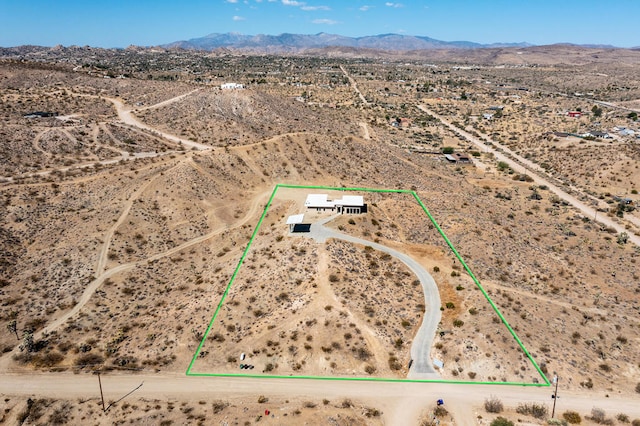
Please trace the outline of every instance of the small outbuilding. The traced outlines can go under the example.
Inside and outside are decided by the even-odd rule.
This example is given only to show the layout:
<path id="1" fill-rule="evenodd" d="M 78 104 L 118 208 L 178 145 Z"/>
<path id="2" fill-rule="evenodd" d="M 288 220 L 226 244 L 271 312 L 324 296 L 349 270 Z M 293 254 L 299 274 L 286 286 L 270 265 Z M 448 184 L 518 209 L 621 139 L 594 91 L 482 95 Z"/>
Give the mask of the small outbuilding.
<path id="1" fill-rule="evenodd" d="M 289 227 L 289 231 L 292 233 L 297 232 L 309 232 L 311 224 L 304 224 L 304 214 L 295 215 L 289 216 L 286 223 Z"/>

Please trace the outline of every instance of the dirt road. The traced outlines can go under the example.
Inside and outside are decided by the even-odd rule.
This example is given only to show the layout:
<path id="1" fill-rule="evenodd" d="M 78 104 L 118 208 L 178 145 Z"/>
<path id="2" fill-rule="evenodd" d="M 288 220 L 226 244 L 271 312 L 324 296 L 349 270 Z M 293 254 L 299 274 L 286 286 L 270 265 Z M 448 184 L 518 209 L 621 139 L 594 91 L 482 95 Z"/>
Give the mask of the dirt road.
<path id="1" fill-rule="evenodd" d="M 330 399 L 349 398 L 360 399 L 383 410 L 385 423 L 392 425 L 405 425 L 416 424 L 421 412 L 426 408 L 433 408 L 436 399 L 443 398 L 446 406 L 454 416 L 456 425 L 476 425 L 476 414 L 485 414 L 482 406 L 485 399 L 492 395 L 497 397 L 508 407 L 514 407 L 523 402 L 536 402 L 550 406 L 552 390 L 548 388 L 430 383 L 400 383 L 341 381 L 300 379 L 187 377 L 180 373 L 146 374 L 112 374 L 102 375 L 102 385 L 107 399 L 116 399 L 144 383 L 130 398 L 149 398 L 186 400 L 197 399 L 224 399 L 228 397 L 251 397 L 262 394 L 266 396 L 324 398 Z M 88 374 L 58 373 L 24 374 L 17 375 L 2 373 L 0 377 L 0 394 L 7 396 L 63 397 L 71 399 L 80 398 L 99 398 L 98 377 Z M 604 392 L 589 391 L 579 392 L 562 391 L 555 414 L 571 409 L 588 414 L 593 407 L 603 408 L 610 417 L 622 412 L 633 418 L 640 418 L 640 398 L 627 395 L 611 395 L 607 397 Z"/>
<path id="2" fill-rule="evenodd" d="M 140 122 L 132 113 L 132 109 L 125 107 L 124 103 L 118 99 L 105 97 L 103 98 L 113 103 L 120 119 L 123 123 L 158 134 L 164 138 L 171 141 L 182 145 L 186 147 L 193 148 L 199 150 L 209 150 L 213 148 L 211 146 L 202 144 L 186 139 L 180 138 L 174 135 L 164 132 Z M 179 95 L 183 97 L 187 95 Z M 167 100 L 166 103 L 172 100 Z"/>
<path id="3" fill-rule="evenodd" d="M 565 191 L 544 177 L 544 171 L 537 165 L 519 156 L 497 142 L 492 141 L 492 146 L 487 145 L 482 141 L 465 131 L 460 129 L 433 111 L 420 104 L 419 109 L 435 117 L 455 133 L 462 136 L 477 146 L 482 151 L 492 153 L 498 161 L 502 161 L 508 164 L 515 172 L 531 176 L 537 185 L 545 185 L 560 198 L 566 201 L 574 207 L 579 210 L 587 217 L 596 217 L 596 210 Z M 621 224 L 616 222 L 605 215 L 598 216 L 597 221 L 608 227 L 615 229 L 619 233 L 626 232 L 629 236 L 629 241 L 640 247 L 640 236 L 635 234 L 628 230 Z M 640 221 L 633 217 L 627 218 L 640 227 Z M 509 152 L 509 156 L 502 153 Z M 531 173 L 532 169 L 538 173 Z M 493 148 L 497 146 L 500 150 Z M 514 157 L 518 161 L 513 161 Z"/>
<path id="4" fill-rule="evenodd" d="M 301 235 L 323 243 L 328 239 L 337 239 L 371 247 L 376 250 L 389 254 L 405 264 L 416 276 L 422 285 L 425 301 L 425 311 L 420 328 L 413 340 L 411 348 L 411 356 L 413 362 L 409 372 L 409 379 L 427 379 L 432 380 L 441 378 L 433 366 L 430 356 L 431 349 L 436 330 L 441 318 L 441 302 L 438 288 L 433 278 L 416 260 L 405 254 L 383 245 L 342 233 L 323 225 L 332 220 L 337 216 L 332 216 L 312 224 L 309 233 L 302 233 Z"/>

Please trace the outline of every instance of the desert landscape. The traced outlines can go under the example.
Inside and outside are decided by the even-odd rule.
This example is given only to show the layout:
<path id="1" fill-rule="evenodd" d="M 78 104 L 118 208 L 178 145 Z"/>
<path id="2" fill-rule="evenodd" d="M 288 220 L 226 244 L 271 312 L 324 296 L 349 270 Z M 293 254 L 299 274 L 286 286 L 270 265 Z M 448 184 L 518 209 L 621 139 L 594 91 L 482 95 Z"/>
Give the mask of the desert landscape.
<path id="1" fill-rule="evenodd" d="M 638 50 L 608 51 L 560 47 L 472 51 L 463 61 L 450 52 L 359 57 L 339 51 L 332 55 L 255 55 L 193 52 L 167 49 L 16 48 L 0 50 L 0 173 L 1 213 L 0 324 L 1 424 L 369 424 L 471 424 L 492 424 L 498 416 L 525 424 L 547 424 L 555 388 L 543 387 L 557 375 L 562 396 L 555 417 L 572 424 L 578 415 L 583 424 L 640 424 L 640 216 L 638 212 L 640 177 L 640 86 Z M 356 214 L 309 210 L 304 203 L 308 194 L 363 196 L 367 211 Z M 430 377 L 412 377 L 413 341 L 425 318 L 438 318 L 424 361 L 436 368 Z M 324 222 L 327 241 L 289 230 L 287 217 L 303 213 L 311 226 Z M 436 282 L 439 302 L 425 297 L 424 284 L 396 252 L 410 258 Z M 98 386 L 98 371 L 108 393 L 105 413 Z M 58 381 L 63 390 L 47 389 L 46 380 Z M 228 82 L 243 84 L 243 89 L 221 89 Z"/>

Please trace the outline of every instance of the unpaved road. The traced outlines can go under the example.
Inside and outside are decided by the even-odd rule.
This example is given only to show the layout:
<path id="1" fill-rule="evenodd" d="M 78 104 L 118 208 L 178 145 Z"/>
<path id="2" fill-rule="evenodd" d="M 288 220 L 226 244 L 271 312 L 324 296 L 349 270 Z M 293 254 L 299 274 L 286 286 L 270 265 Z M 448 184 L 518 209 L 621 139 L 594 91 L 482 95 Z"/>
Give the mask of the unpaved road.
<path id="1" fill-rule="evenodd" d="M 181 138 L 171 134 L 164 132 L 140 122 L 132 113 L 132 109 L 125 107 L 124 103 L 118 99 L 105 97 L 103 98 L 113 103 L 120 119 L 123 123 L 149 131 L 160 135 L 164 138 L 187 147 L 199 150 L 209 150 L 213 148 L 211 146 L 202 144 L 186 139 Z M 163 102 L 166 104 L 174 100 L 175 98 Z M 177 98 L 181 98 L 187 95 L 181 95 Z"/>
<path id="2" fill-rule="evenodd" d="M 224 399 L 228 397 L 254 397 L 261 394 L 270 397 L 294 398 L 299 397 L 336 399 L 347 398 L 362 400 L 382 410 L 385 423 L 391 425 L 415 425 L 424 408 L 434 408 L 436 399 L 444 398 L 446 407 L 454 417 L 456 425 L 475 425 L 477 414 L 486 415 L 482 406 L 485 399 L 492 395 L 500 399 L 506 407 L 514 407 L 523 402 L 534 402 L 543 404 L 551 408 L 551 388 L 486 385 L 465 385 L 434 383 L 398 383 L 318 380 L 302 379 L 242 378 L 188 377 L 180 373 L 146 374 L 112 374 L 102 376 L 102 384 L 106 399 L 117 399 L 143 383 L 142 387 L 129 398 L 151 398 L 181 400 L 199 400 Z M 6 396 L 76 398 L 100 398 L 97 377 L 86 374 L 60 373 L 15 374 L 1 373 L 0 378 L 0 394 Z M 594 407 L 603 408 L 610 417 L 622 412 L 632 418 L 640 418 L 640 397 L 627 395 L 613 395 L 606 397 L 603 392 L 591 391 L 576 392 L 564 391 L 560 387 L 556 415 L 570 409 L 586 414 Z"/>
<path id="3" fill-rule="evenodd" d="M 349 80 L 351 85 L 365 106 L 370 104 L 368 102 L 359 89 L 358 89 L 356 81 L 349 75 L 345 68 L 341 65 L 340 64 L 340 68 L 344 74 L 348 79 Z"/>
<path id="4" fill-rule="evenodd" d="M 596 211 L 593 207 L 589 206 L 575 197 L 569 194 L 549 180 L 536 173 L 531 173 L 532 169 L 541 174 L 545 172 L 537 165 L 519 156 L 500 144 L 491 140 L 493 146 L 489 146 L 467 132 L 458 128 L 433 111 L 420 104 L 419 109 L 433 116 L 444 124 L 455 133 L 462 136 L 477 146 L 481 151 L 490 152 L 500 161 L 507 163 L 514 171 L 531 176 L 537 185 L 545 185 L 560 198 L 566 201 L 574 207 L 579 210 L 587 217 L 596 217 Z M 621 224 L 614 221 L 604 214 L 598 217 L 598 221 L 608 227 L 612 227 L 619 233 L 626 232 L 629 236 L 629 240 L 640 247 L 640 236 L 635 234 L 628 230 Z M 640 220 L 634 217 L 629 216 L 627 219 L 640 227 Z M 494 149 L 494 145 L 501 149 L 499 151 Z M 501 152 L 508 152 L 510 156 L 505 155 Z M 511 158 L 515 158 L 519 161 L 515 161 Z"/>
<path id="5" fill-rule="evenodd" d="M 415 260 L 409 256 L 386 246 L 343 233 L 323 226 L 337 216 L 332 216 L 311 224 L 310 232 L 298 234 L 305 237 L 312 238 L 318 242 L 323 243 L 328 239 L 338 239 L 366 246 L 370 246 L 374 249 L 389 254 L 405 264 L 416 276 L 422 285 L 425 301 L 425 313 L 420 327 L 412 342 L 411 355 L 413 362 L 409 371 L 409 379 L 440 379 L 439 375 L 434 368 L 430 358 L 430 353 L 436 330 L 441 318 L 441 302 L 438 288 L 432 276 Z"/>

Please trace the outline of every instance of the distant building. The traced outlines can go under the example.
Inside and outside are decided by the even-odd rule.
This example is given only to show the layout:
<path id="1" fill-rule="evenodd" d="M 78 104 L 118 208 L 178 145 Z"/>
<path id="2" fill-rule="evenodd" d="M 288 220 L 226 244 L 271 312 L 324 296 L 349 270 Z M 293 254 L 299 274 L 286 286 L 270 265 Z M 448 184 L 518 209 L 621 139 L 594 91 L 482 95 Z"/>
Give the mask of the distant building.
<path id="1" fill-rule="evenodd" d="M 367 208 L 366 204 L 364 203 L 363 196 L 343 196 L 341 199 L 333 200 L 328 199 L 328 194 L 309 194 L 305 202 L 305 207 L 319 211 L 331 210 L 341 214 L 356 214 L 365 213 Z"/>
<path id="2" fill-rule="evenodd" d="M 23 115 L 24 118 L 39 118 L 50 117 L 54 117 L 60 115 L 56 112 L 52 112 L 36 111 L 37 112 L 33 112 Z"/>
<path id="3" fill-rule="evenodd" d="M 489 113 L 483 113 L 483 118 L 487 120 L 492 120 L 494 115 L 495 114 Z"/>
<path id="4" fill-rule="evenodd" d="M 472 163 L 472 161 L 470 157 L 466 154 L 462 153 L 453 153 L 451 154 L 446 154 L 444 155 L 447 160 L 448 161 L 452 163 L 459 163 L 468 164 Z"/>
<path id="5" fill-rule="evenodd" d="M 226 90 L 231 90 L 244 89 L 244 85 L 243 84 L 235 83 L 224 83 L 221 85 L 221 89 Z"/>
<path id="6" fill-rule="evenodd" d="M 609 133 L 605 132 L 597 131 L 590 131 L 581 136 L 586 137 L 590 137 L 606 139 L 612 139 L 612 137 Z"/>
<path id="7" fill-rule="evenodd" d="M 570 111 L 566 114 L 570 117 L 576 118 L 580 118 L 582 116 L 582 112 L 578 111 Z"/>

